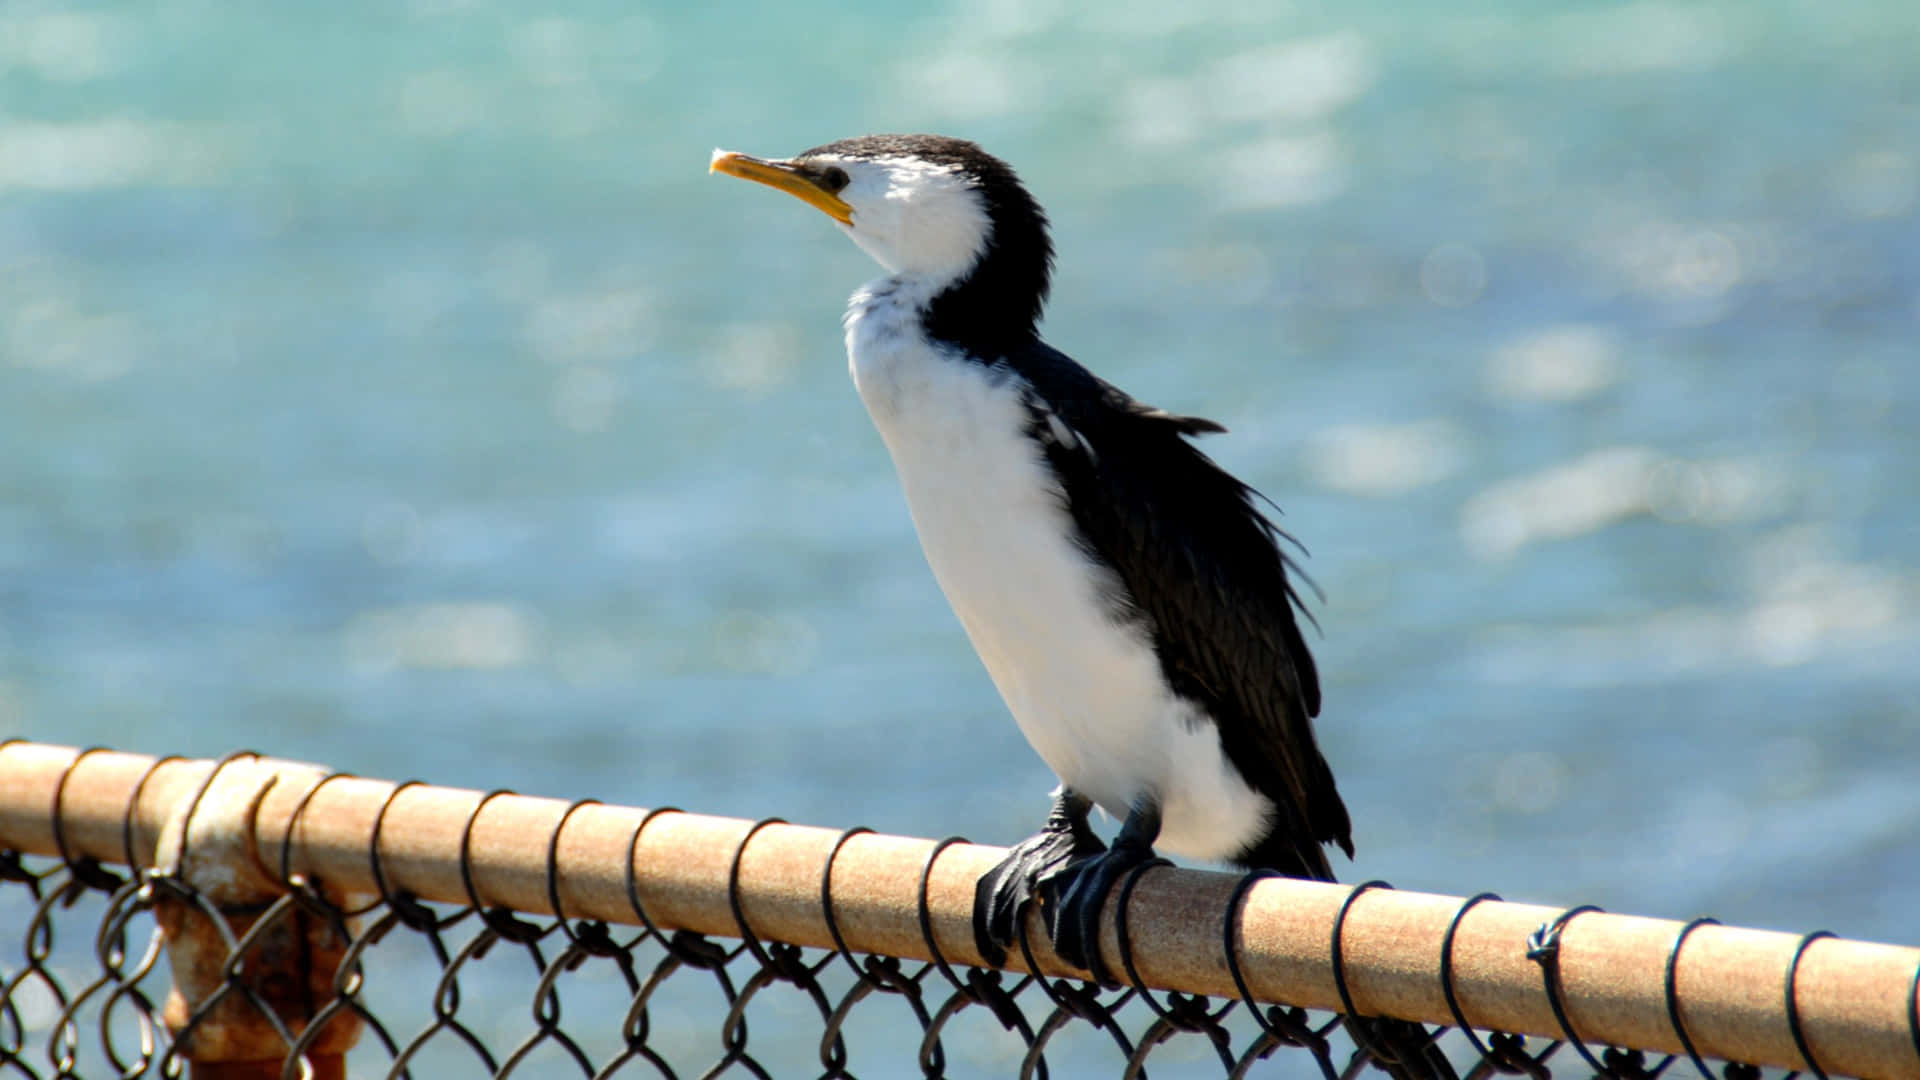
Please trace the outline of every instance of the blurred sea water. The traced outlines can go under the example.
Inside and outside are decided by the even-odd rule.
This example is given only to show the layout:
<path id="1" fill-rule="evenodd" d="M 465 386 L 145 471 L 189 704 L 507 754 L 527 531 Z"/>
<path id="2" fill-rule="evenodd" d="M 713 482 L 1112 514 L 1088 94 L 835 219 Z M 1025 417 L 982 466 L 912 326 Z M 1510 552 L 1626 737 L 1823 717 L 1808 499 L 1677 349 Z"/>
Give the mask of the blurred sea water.
<path id="1" fill-rule="evenodd" d="M 13 3 L 0 4 L 0 735 L 208 756 L 242 746 L 379 776 L 1010 843 L 1038 824 L 1051 780 L 1015 731 L 926 570 L 885 455 L 845 377 L 837 316 L 872 265 L 803 205 L 703 173 L 711 146 L 776 155 L 868 130 L 936 130 L 975 138 L 1016 165 L 1053 217 L 1060 258 L 1048 339 L 1147 401 L 1228 424 L 1207 449 L 1282 504 L 1322 590 L 1323 741 L 1357 820 L 1354 880 L 1799 929 L 1911 942 L 1920 854 L 1920 23 L 1909 0 L 1335 5 L 966 3 L 923 14 L 895 6 L 502 4 L 457 0 L 291 5 Z"/>

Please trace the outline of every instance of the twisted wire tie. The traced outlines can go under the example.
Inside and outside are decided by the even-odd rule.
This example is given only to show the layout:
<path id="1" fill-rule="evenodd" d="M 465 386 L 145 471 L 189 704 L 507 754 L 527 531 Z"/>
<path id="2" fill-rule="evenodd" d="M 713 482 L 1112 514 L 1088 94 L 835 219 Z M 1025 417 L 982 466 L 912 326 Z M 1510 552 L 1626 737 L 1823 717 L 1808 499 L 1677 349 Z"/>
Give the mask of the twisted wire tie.
<path id="1" fill-rule="evenodd" d="M 1594 1056 L 1573 1029 L 1565 1009 L 1559 984 L 1559 952 L 1563 933 L 1572 920 L 1582 914 L 1604 910 L 1595 905 L 1580 905 L 1566 910 L 1550 922 L 1536 929 L 1527 940 L 1526 958 L 1538 964 L 1542 968 L 1544 989 L 1557 1023 L 1565 1038 L 1600 1077 L 1613 1075 L 1612 1069 Z"/>

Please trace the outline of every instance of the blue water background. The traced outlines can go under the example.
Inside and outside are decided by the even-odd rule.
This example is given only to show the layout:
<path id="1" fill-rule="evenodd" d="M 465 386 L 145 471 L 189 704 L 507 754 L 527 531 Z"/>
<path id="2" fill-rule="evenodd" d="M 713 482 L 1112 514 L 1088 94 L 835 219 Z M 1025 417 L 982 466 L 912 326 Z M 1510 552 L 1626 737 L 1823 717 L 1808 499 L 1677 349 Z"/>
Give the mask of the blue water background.
<path id="1" fill-rule="evenodd" d="M 1048 339 L 1147 401 L 1228 424 L 1207 449 L 1274 498 L 1311 556 L 1327 703 L 1319 731 L 1356 821 L 1353 880 L 1778 927 L 1913 943 L 1920 858 L 1920 24 L 1910 1 L 1328 5 L 966 3 L 920 14 L 892 5 L 658 5 L 397 0 L 323 5 L 0 5 L 0 734 L 193 756 L 247 747 L 376 776 L 1009 843 L 1038 824 L 1051 780 L 1008 719 L 924 565 L 887 459 L 845 377 L 837 317 L 872 264 L 803 204 L 703 171 L 712 146 L 776 155 L 869 130 L 936 130 L 975 138 L 1016 165 L 1054 218 L 1060 260 Z"/>

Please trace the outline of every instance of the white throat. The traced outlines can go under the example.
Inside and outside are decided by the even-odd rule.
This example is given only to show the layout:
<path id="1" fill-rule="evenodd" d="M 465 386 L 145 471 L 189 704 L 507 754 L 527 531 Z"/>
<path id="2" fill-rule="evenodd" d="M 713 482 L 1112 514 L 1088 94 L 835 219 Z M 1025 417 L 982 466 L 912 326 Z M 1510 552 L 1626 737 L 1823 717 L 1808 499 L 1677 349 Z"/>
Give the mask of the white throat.
<path id="1" fill-rule="evenodd" d="M 932 273 L 898 273 L 866 283 L 853 293 L 843 320 L 850 375 L 866 407 L 885 437 L 887 430 L 884 420 L 896 414 L 903 391 L 912 382 L 914 390 L 927 377 L 929 361 L 935 367 L 968 362 L 958 356 L 946 357 L 925 337 L 920 317 L 930 302 L 951 283 Z"/>
<path id="2" fill-rule="evenodd" d="M 944 286 L 968 274 L 983 253 L 993 224 L 973 182 L 959 169 L 912 158 L 855 159 L 820 155 L 818 163 L 838 163 L 850 177 L 840 196 L 853 210 L 852 223 L 839 226 L 859 246 L 892 274 L 919 276 Z"/>

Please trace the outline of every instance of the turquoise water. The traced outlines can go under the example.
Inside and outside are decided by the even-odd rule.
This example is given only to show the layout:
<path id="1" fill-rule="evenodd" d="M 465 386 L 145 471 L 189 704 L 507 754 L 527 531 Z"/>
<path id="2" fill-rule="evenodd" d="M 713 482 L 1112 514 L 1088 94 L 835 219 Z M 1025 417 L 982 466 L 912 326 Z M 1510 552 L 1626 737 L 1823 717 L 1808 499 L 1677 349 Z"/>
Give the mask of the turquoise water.
<path id="1" fill-rule="evenodd" d="M 683 7 L 416 0 L 372 5 L 0 5 L 0 733 L 207 756 L 244 746 L 373 775 L 1009 843 L 1039 822 L 1050 780 L 1006 717 L 924 567 L 886 458 L 845 378 L 837 316 L 871 264 L 798 202 L 703 172 L 712 146 L 776 155 L 862 131 L 932 129 L 976 138 L 1017 165 L 1054 218 L 1061 255 L 1049 340 L 1149 401 L 1227 423 L 1208 449 L 1275 498 L 1312 555 L 1329 703 L 1320 730 L 1356 819 L 1356 880 L 1638 911 L 1913 942 L 1920 782 L 1920 22 L 1909 3 L 1501 4 L 1465 16 L 1440 5 L 1115 4 L 1088 15 L 1061 5 Z"/>

